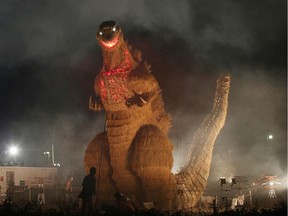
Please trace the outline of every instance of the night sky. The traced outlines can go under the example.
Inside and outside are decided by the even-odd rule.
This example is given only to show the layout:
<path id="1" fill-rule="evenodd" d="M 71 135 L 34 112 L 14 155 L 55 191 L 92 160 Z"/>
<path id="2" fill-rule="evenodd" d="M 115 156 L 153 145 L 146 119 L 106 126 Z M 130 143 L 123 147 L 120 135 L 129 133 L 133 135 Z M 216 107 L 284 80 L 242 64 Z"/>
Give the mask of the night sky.
<path id="1" fill-rule="evenodd" d="M 214 182 L 221 176 L 245 175 L 260 178 L 264 175 L 278 175 L 281 181 L 286 181 L 287 155 L 287 28 L 286 0 L 254 0 L 230 1 L 226 0 L 214 1 L 203 0 L 177 1 L 138 1 L 128 0 L 122 1 L 68 0 L 32 1 L 0 1 L 0 36 L 0 95 L 1 101 L 0 124 L 0 147 L 2 159 L 6 158 L 5 151 L 11 144 L 17 145 L 21 151 L 18 160 L 29 161 L 45 160 L 44 151 L 51 151 L 51 143 L 55 148 L 55 162 L 84 171 L 82 162 L 85 150 L 90 140 L 104 128 L 104 113 L 95 113 L 88 109 L 89 96 L 93 94 L 93 84 L 95 76 L 99 73 L 102 63 L 101 50 L 95 39 L 97 28 L 104 20 L 116 20 L 120 25 L 124 33 L 124 37 L 133 47 L 142 51 L 143 57 L 152 67 L 152 73 L 157 79 L 162 90 L 166 109 L 172 116 L 173 124 L 169 136 L 174 143 L 175 169 L 180 165 L 192 141 L 193 135 L 212 106 L 217 75 L 222 72 L 230 72 L 232 80 L 226 123 L 216 141 L 214 151 L 209 181 Z M 268 134 L 274 134 L 274 140 L 267 140 Z"/>

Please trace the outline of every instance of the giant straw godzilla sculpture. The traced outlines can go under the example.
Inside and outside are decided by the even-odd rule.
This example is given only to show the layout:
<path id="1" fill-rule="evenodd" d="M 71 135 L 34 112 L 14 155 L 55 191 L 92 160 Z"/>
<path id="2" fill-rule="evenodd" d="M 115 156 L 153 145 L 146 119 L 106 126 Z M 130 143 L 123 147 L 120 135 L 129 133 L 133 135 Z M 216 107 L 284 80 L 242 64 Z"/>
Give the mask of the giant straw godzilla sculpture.
<path id="1" fill-rule="evenodd" d="M 169 209 L 178 207 L 189 208 L 196 205 L 204 191 L 208 178 L 214 142 L 224 124 L 227 111 L 230 82 L 230 74 L 223 74 L 218 78 L 213 108 L 197 131 L 192 144 L 190 158 L 185 166 L 175 176 L 171 172 L 173 161 L 173 147 L 167 135 L 170 125 L 170 115 L 165 111 L 160 88 L 157 81 L 151 73 L 148 65 L 142 61 L 140 52 L 132 49 L 125 43 L 120 26 L 113 21 L 105 21 L 100 26 L 96 36 L 98 42 L 102 48 L 103 56 L 103 66 L 100 73 L 96 78 L 94 88 L 97 96 L 94 102 L 90 99 L 89 107 L 96 111 L 104 109 L 106 113 L 106 129 L 103 133 L 96 135 L 87 148 L 84 158 L 84 164 L 87 172 L 91 166 L 96 166 L 100 172 L 96 175 L 100 179 L 98 187 L 99 201 L 112 200 L 115 192 L 119 191 L 129 196 L 134 196 L 138 202 L 149 201 L 156 201 L 157 207 Z"/>

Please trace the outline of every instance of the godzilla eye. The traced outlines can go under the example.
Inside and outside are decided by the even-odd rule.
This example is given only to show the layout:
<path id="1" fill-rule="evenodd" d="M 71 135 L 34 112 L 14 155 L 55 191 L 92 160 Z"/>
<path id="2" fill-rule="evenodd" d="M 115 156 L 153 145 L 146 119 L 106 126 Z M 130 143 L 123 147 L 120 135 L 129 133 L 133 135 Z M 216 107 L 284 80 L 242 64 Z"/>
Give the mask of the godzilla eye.
<path id="1" fill-rule="evenodd" d="M 116 27 L 114 26 L 112 30 L 113 31 L 115 32 L 116 31 Z"/>
<path id="2" fill-rule="evenodd" d="M 102 37 L 103 33 L 102 30 L 101 32 L 100 30 L 99 35 L 101 35 Z"/>

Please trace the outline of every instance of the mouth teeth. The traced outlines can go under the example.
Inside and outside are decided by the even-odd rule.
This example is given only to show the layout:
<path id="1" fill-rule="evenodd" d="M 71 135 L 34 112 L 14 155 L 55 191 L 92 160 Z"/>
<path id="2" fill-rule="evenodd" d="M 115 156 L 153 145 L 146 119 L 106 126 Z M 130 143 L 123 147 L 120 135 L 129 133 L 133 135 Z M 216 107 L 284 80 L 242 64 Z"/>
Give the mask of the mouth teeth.
<path id="1" fill-rule="evenodd" d="M 106 47 L 110 48 L 114 47 L 117 43 L 118 42 L 118 38 L 115 39 L 111 41 L 106 42 L 102 41 L 101 43 Z"/>

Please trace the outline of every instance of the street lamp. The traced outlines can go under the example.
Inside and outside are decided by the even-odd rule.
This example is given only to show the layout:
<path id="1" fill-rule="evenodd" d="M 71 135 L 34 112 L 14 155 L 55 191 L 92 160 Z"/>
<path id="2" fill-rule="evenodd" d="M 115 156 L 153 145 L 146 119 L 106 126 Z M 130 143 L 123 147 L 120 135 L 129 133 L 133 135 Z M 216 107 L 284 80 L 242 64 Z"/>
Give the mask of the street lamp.
<path id="1" fill-rule="evenodd" d="M 232 177 L 231 180 L 231 188 L 235 183 L 236 185 L 236 178 Z"/>
<path id="2" fill-rule="evenodd" d="M 223 184 L 226 184 L 226 177 L 219 177 L 221 178 L 217 181 L 221 184 L 221 188 Z"/>
<path id="3" fill-rule="evenodd" d="M 224 198 L 222 195 L 222 191 L 223 191 L 222 187 L 225 183 L 226 185 L 226 177 L 220 177 L 219 181 L 218 179 L 218 184 L 219 182 L 221 187 L 220 196 L 223 202 L 225 199 L 226 212 L 228 208 L 227 197 L 227 192 L 228 192 L 230 191 L 226 189 L 225 191 L 226 193 Z"/>
<path id="4" fill-rule="evenodd" d="M 42 154 L 47 155 L 48 165 L 49 167 L 50 163 L 50 152 L 49 151 L 45 152 Z"/>

